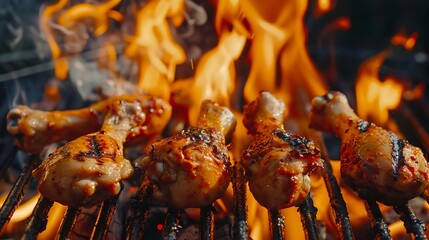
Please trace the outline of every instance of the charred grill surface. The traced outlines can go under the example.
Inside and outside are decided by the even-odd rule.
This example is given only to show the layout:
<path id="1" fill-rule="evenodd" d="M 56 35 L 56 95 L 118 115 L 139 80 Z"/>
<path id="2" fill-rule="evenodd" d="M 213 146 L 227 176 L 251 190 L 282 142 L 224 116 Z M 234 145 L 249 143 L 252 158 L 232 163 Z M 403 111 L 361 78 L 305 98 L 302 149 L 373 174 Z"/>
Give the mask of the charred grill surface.
<path id="1" fill-rule="evenodd" d="M 31 155 L 28 159 L 28 163 L 21 173 L 17 180 L 13 186 L 1 208 L 0 213 L 0 236 L 2 235 L 6 228 L 10 220 L 14 213 L 14 212 L 21 202 L 23 200 L 24 196 L 28 189 L 31 181 L 31 174 L 34 168 L 38 166 L 41 161 L 39 157 L 35 155 Z"/>

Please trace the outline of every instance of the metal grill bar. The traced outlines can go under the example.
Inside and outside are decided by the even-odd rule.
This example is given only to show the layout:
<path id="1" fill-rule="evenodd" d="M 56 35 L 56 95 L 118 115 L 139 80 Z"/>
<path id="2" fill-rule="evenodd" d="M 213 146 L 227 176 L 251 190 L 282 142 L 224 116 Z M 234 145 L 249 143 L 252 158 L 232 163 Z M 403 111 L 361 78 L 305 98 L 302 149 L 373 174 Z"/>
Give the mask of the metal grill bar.
<path id="1" fill-rule="evenodd" d="M 149 206 L 152 196 L 154 188 L 152 184 L 146 181 L 136 194 L 136 196 L 131 199 L 131 207 L 133 211 L 133 215 L 128 218 L 127 229 L 127 239 L 142 239 L 143 237 L 144 226 L 147 218 Z"/>
<path id="2" fill-rule="evenodd" d="M 78 208 L 72 207 L 68 207 L 64 218 L 63 219 L 58 232 L 56 239 L 59 240 L 64 240 L 69 239 L 69 236 L 72 229 L 75 224 L 77 219 L 76 220 L 77 217 L 80 213 L 80 209 Z"/>
<path id="3" fill-rule="evenodd" d="M 317 232 L 316 223 L 316 219 L 317 209 L 314 205 L 312 199 L 309 194 L 306 199 L 299 205 L 298 209 L 300 213 L 304 232 L 306 239 L 319 239 Z"/>
<path id="4" fill-rule="evenodd" d="M 8 195 L 0 211 L 0 235 L 2 235 L 6 228 L 10 220 L 16 209 L 22 201 L 24 196 L 28 189 L 32 178 L 31 175 L 33 169 L 40 164 L 40 158 L 35 155 L 31 155 L 27 160 L 28 162 L 27 166 L 23 170 Z"/>
<path id="5" fill-rule="evenodd" d="M 200 221 L 201 225 L 200 232 L 201 240 L 213 240 L 214 238 L 214 219 L 213 208 L 211 205 L 200 209 Z"/>
<path id="6" fill-rule="evenodd" d="M 162 235 L 163 239 L 164 240 L 172 240 L 177 239 L 178 235 L 178 231 L 180 227 L 179 224 L 179 220 L 178 220 L 180 212 L 178 209 L 168 208 L 167 214 L 166 218 Z"/>
<path id="7" fill-rule="evenodd" d="M 234 239 L 239 240 L 245 240 L 249 239 L 248 225 L 247 222 L 246 193 L 247 185 L 246 187 L 245 170 L 242 166 L 233 166 L 233 174 L 232 178 L 233 190 L 234 203 L 235 219 L 233 230 Z"/>
<path id="8" fill-rule="evenodd" d="M 404 225 L 407 231 L 407 233 L 412 233 L 414 236 L 416 240 L 422 240 L 426 239 L 426 237 L 424 233 L 426 231 L 426 227 L 424 223 L 419 219 L 417 219 L 415 215 L 411 210 L 407 203 L 402 205 L 393 207 L 395 208 L 393 209 L 400 215 L 400 219 L 404 222 Z"/>
<path id="9" fill-rule="evenodd" d="M 34 209 L 31 217 L 30 220 L 27 225 L 25 232 L 21 239 L 24 240 L 32 239 L 36 239 L 37 235 L 44 230 L 45 230 L 48 220 L 48 214 L 50 210 L 53 205 L 53 201 L 50 200 L 42 196 L 41 196 L 38 201 L 35 208 Z"/>
<path id="10" fill-rule="evenodd" d="M 368 215 L 374 234 L 375 239 L 385 240 L 389 240 L 392 239 L 390 235 L 390 233 L 386 223 L 384 220 L 380 210 L 376 202 L 368 197 L 367 197 L 365 198 L 364 199 L 365 207 L 367 211 Z"/>
<path id="11" fill-rule="evenodd" d="M 106 200 L 103 202 L 96 221 L 95 227 L 92 233 L 91 238 L 91 239 L 96 240 L 106 239 L 106 237 L 115 209 L 116 211 L 116 206 L 120 193 L 111 198 Z"/>
<path id="12" fill-rule="evenodd" d="M 280 240 L 284 239 L 284 217 L 280 214 L 279 210 L 275 209 L 271 209 L 269 210 L 268 210 L 271 229 L 271 233 L 272 239 Z"/>
<path id="13" fill-rule="evenodd" d="M 335 218 L 340 235 L 341 239 L 354 239 L 354 237 L 351 226 L 346 205 L 342 195 L 341 190 L 335 177 L 334 178 L 332 167 L 330 163 L 330 159 L 324 154 L 321 155 L 324 160 L 324 167 L 323 176 L 328 193 L 330 200 L 331 206 L 333 210 Z M 324 151 L 326 152 L 326 147 Z"/>
<path id="14" fill-rule="evenodd" d="M 331 205 L 337 225 L 341 239 L 354 239 L 354 237 L 348 213 L 346 204 L 342 195 L 341 190 L 337 181 L 333 173 L 332 167 L 326 146 L 320 133 L 315 132 L 312 134 L 312 138 L 317 145 L 321 151 L 321 156 L 324 161 L 323 166 L 325 170 L 321 172 L 327 189 L 330 200 Z"/>

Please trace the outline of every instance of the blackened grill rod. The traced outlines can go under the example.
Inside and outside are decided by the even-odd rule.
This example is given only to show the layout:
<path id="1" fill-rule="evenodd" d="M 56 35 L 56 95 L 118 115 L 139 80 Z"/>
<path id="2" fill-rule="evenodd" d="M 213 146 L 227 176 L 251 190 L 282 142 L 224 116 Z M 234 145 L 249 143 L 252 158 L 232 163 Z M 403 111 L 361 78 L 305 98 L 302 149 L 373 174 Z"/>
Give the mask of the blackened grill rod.
<path id="1" fill-rule="evenodd" d="M 318 239 L 318 235 L 316 225 L 316 219 L 317 209 L 314 205 L 312 199 L 309 194 L 306 199 L 299 205 L 298 209 L 300 213 L 302 223 L 305 236 L 306 239 L 310 239 L 314 240 Z"/>
<path id="2" fill-rule="evenodd" d="M 179 225 L 179 220 L 178 220 L 180 212 L 178 209 L 168 208 L 167 214 L 163 230 L 162 235 L 163 240 L 172 240 L 177 239 L 180 226 Z"/>
<path id="3" fill-rule="evenodd" d="M 200 239 L 203 240 L 213 240 L 214 238 L 214 221 L 213 208 L 211 205 L 200 209 L 200 221 L 201 225 L 200 230 Z"/>
<path id="4" fill-rule="evenodd" d="M 333 174 L 333 170 L 325 143 L 324 143 L 322 135 L 318 133 L 312 134 L 312 138 L 321 150 L 322 159 L 324 159 L 322 175 L 327 189 L 330 200 L 331 205 L 337 225 L 341 239 L 349 240 L 354 238 L 350 221 L 348 214 L 347 207 L 341 192 L 338 182 Z"/>
<path id="5" fill-rule="evenodd" d="M 28 163 L 21 173 L 8 195 L 0 210 L 0 236 L 2 235 L 6 228 L 17 207 L 18 207 L 22 200 L 29 187 L 32 177 L 32 170 L 40 164 L 40 158 L 36 155 L 31 155 L 27 160 Z"/>
<path id="6" fill-rule="evenodd" d="M 95 226 L 91 235 L 91 239 L 93 240 L 97 240 L 106 239 L 106 236 L 114 213 L 116 209 L 116 206 L 120 193 L 111 198 L 106 200 L 103 202 L 97 218 Z"/>
<path id="7" fill-rule="evenodd" d="M 65 216 L 62 221 L 58 232 L 56 238 L 56 240 L 64 240 L 69 239 L 70 233 L 77 220 L 77 217 L 80 213 L 81 212 L 79 208 L 73 207 L 68 207 Z"/>
<path id="8" fill-rule="evenodd" d="M 364 196 L 362 199 L 364 200 L 366 210 L 374 233 L 374 237 L 375 239 L 384 240 L 388 240 L 392 239 L 387 225 L 377 204 L 372 198 L 368 196 Z"/>
<path id="9" fill-rule="evenodd" d="M 246 193 L 247 188 L 246 184 L 245 175 L 245 170 L 242 166 L 238 165 L 233 167 L 233 175 L 232 179 L 233 189 L 234 205 L 235 217 L 235 221 L 233 229 L 233 236 L 235 240 L 245 240 L 249 239 L 248 226 L 247 220 Z"/>
<path id="10" fill-rule="evenodd" d="M 269 217 L 271 229 L 271 233 L 272 239 L 280 240 L 284 239 L 284 217 L 280 214 L 279 210 L 275 209 L 269 209 Z"/>
<path id="11" fill-rule="evenodd" d="M 424 233 L 426 231 L 426 227 L 424 223 L 419 219 L 417 219 L 415 215 L 411 210 L 407 203 L 399 206 L 395 206 L 394 209 L 400 216 L 400 218 L 404 223 L 404 225 L 407 231 L 407 233 L 412 233 L 414 236 L 416 240 L 423 240 L 427 239 Z"/>
<path id="12" fill-rule="evenodd" d="M 39 233 L 45 230 L 48 220 L 48 214 L 54 202 L 48 199 L 43 196 L 41 196 L 38 201 L 34 209 L 33 210 L 32 215 L 30 218 L 30 220 L 27 225 L 26 228 L 25 232 L 21 239 L 23 240 L 36 239 Z"/>
<path id="13" fill-rule="evenodd" d="M 354 239 L 354 237 L 346 205 L 342 195 L 341 190 L 336 179 L 333 174 L 332 166 L 330 163 L 330 159 L 322 154 L 322 158 L 325 160 L 323 165 L 324 167 L 323 176 L 330 200 L 331 207 L 332 207 L 337 225 L 339 229 L 340 237 L 342 239 Z"/>
<path id="14" fill-rule="evenodd" d="M 146 181 L 141 188 L 137 191 L 136 196 L 131 199 L 132 216 L 129 217 L 127 224 L 127 239 L 143 239 L 144 224 L 145 225 L 148 214 L 149 205 L 151 200 L 154 188 L 150 182 Z"/>

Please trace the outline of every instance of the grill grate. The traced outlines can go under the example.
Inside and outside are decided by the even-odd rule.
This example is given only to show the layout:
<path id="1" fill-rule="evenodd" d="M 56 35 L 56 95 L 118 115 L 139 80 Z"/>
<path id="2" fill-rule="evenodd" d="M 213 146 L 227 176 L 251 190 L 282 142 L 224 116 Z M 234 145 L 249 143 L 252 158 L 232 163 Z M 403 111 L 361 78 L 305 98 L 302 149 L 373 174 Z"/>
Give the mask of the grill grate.
<path id="1" fill-rule="evenodd" d="M 27 160 L 28 164 L 23 170 L 8 195 L 0 210 L 0 236 L 5 230 L 10 220 L 16 209 L 22 201 L 24 196 L 28 189 L 30 184 L 32 170 L 41 162 L 40 158 L 35 155 L 31 155 Z M 16 155 L 12 156 L 8 156 L 6 160 L 9 161 L 9 158 L 14 159 Z"/>
<path id="2" fill-rule="evenodd" d="M 50 210 L 53 205 L 53 202 L 49 200 L 42 196 L 41 196 L 38 201 L 36 207 L 35 207 L 28 223 L 22 239 L 36 239 L 39 233 L 46 229 L 47 221 L 48 221 L 48 217 L 47 217 Z"/>
<path id="3" fill-rule="evenodd" d="M 324 163 L 323 179 L 328 192 L 332 211 L 333 211 L 339 234 L 341 239 L 354 239 L 353 231 L 350 221 L 346 204 L 343 198 L 338 182 L 334 176 L 326 146 L 320 134 L 316 133 L 312 138 L 321 150 Z M 232 180 L 234 203 L 234 216 L 232 234 L 233 239 L 249 239 L 249 228 L 247 220 L 246 191 L 246 182 L 245 171 L 242 166 L 233 166 Z M 132 199 L 130 203 L 132 215 L 128 217 L 126 225 L 127 239 L 141 239 L 144 235 L 145 228 L 148 220 L 148 211 L 151 206 L 151 197 L 154 189 L 147 179 Z M 28 155 L 27 164 L 13 186 L 0 211 L 0 234 L 3 234 L 10 220 L 29 188 L 31 180 L 31 172 L 41 161 L 37 155 Z M 47 220 L 47 214 L 54 203 L 41 196 L 29 220 L 23 239 L 35 239 L 39 233 L 46 228 Z M 392 239 L 389 230 L 378 205 L 370 196 L 362 196 L 375 238 L 380 239 Z M 320 239 L 316 221 L 317 210 L 310 195 L 306 200 L 298 207 L 306 239 Z M 98 213 L 97 221 L 92 231 L 91 239 L 105 239 L 118 199 L 118 195 L 113 198 L 106 200 L 102 205 Z M 399 215 L 407 232 L 413 235 L 415 239 L 426 239 L 425 233 L 427 227 L 418 219 L 407 204 L 393 207 Z M 176 209 L 168 209 L 162 235 L 163 239 L 177 239 L 180 228 L 179 221 L 180 211 Z M 200 229 L 201 239 L 214 239 L 214 231 L 215 225 L 212 206 L 201 208 Z M 68 239 L 80 212 L 79 208 L 69 207 L 58 230 L 57 239 Z M 273 239 L 283 239 L 284 225 L 284 217 L 276 210 L 268 210 Z M 15 146 L 6 146 L 0 155 L 2 166 L 1 172 L 6 172 L 16 157 L 18 152 Z M 413 119 L 413 126 L 420 123 L 405 106 L 398 111 L 408 113 L 401 116 L 407 119 Z M 426 132 L 418 135 L 420 141 L 425 140 Z M 400 126 L 403 119 L 394 115 Z M 405 131 L 405 138 L 414 132 Z M 427 200 L 428 193 L 424 192 L 423 197 Z"/>
<path id="4" fill-rule="evenodd" d="M 74 226 L 76 222 L 76 219 L 80 212 L 81 212 L 79 208 L 72 207 L 68 207 L 64 218 L 61 224 L 57 235 L 58 235 L 57 239 L 59 240 L 68 239 L 70 235 L 70 233 Z"/>

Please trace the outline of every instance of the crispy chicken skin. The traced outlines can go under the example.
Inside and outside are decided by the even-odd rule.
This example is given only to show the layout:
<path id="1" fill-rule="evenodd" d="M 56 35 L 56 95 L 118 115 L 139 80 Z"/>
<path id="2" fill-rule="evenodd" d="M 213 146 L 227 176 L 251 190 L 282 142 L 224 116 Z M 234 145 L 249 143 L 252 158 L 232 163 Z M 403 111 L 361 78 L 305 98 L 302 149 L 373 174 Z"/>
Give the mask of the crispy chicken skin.
<path id="1" fill-rule="evenodd" d="M 133 142 L 137 142 L 143 139 L 149 139 L 160 133 L 166 126 L 171 116 L 171 106 L 162 99 L 142 94 L 129 94 L 108 99 L 85 108 L 76 110 L 56 111 L 49 112 L 45 111 L 35 110 L 23 105 L 17 107 L 10 110 L 7 116 L 7 129 L 10 134 L 16 138 L 18 147 L 28 152 L 37 153 L 41 151 L 46 145 L 63 140 L 69 141 L 85 134 L 91 133 L 99 130 L 110 105 L 114 102 L 121 100 L 128 101 L 138 101 L 146 117 L 145 123 L 136 129 L 127 136 L 127 143 Z"/>
<path id="2" fill-rule="evenodd" d="M 244 106 L 244 117 L 243 122 L 253 139 L 248 148 L 243 151 L 241 159 L 243 164 L 248 171 L 249 181 L 249 188 L 258 203 L 269 209 L 281 209 L 299 205 L 307 196 L 311 187 L 311 182 L 309 174 L 316 169 L 322 167 L 323 162 L 320 156 L 320 151 L 316 148 L 311 140 L 299 136 L 286 133 L 283 126 L 285 110 L 285 106 L 284 102 L 276 98 L 268 92 L 264 91 L 252 102 Z"/>
<path id="3" fill-rule="evenodd" d="M 139 101 L 128 102 L 124 101 L 117 101 L 112 103 L 106 108 L 110 109 L 105 117 L 101 130 L 98 132 L 85 135 L 74 140 L 59 148 L 55 151 L 37 168 L 33 172 L 33 176 L 39 181 L 38 188 L 41 193 L 50 200 L 58 202 L 64 205 L 75 206 L 92 206 L 110 197 L 119 193 L 121 189 L 121 181 L 132 176 L 133 172 L 133 168 L 130 162 L 123 157 L 123 145 L 128 135 L 134 128 L 138 128 L 145 123 L 146 115 L 143 111 L 143 107 Z"/>
<path id="4" fill-rule="evenodd" d="M 229 168 L 230 164 L 229 153 L 224 141 L 230 137 L 236 126 L 236 119 L 230 110 L 210 100 L 205 100 L 201 106 L 201 111 L 195 127 L 191 127 L 173 136 L 161 140 L 149 146 L 147 150 L 148 156 L 143 159 L 143 168 L 145 168 L 149 177 L 156 186 L 154 193 L 154 198 L 165 203 L 170 207 L 180 209 L 189 208 L 204 207 L 210 205 L 217 199 L 223 196 L 230 182 Z"/>
<path id="5" fill-rule="evenodd" d="M 377 200 L 387 205 L 398 205 L 418 196 L 429 186 L 429 170 L 427 161 L 419 148 L 411 145 L 405 140 L 399 139 L 396 134 L 361 119 L 357 116 L 349 105 L 346 96 L 339 92 L 331 92 L 325 95 L 317 97 L 312 100 L 312 108 L 310 112 L 310 127 L 323 131 L 331 132 L 342 140 L 340 151 L 341 167 L 341 176 L 346 184 L 363 196 L 370 194 Z"/>

